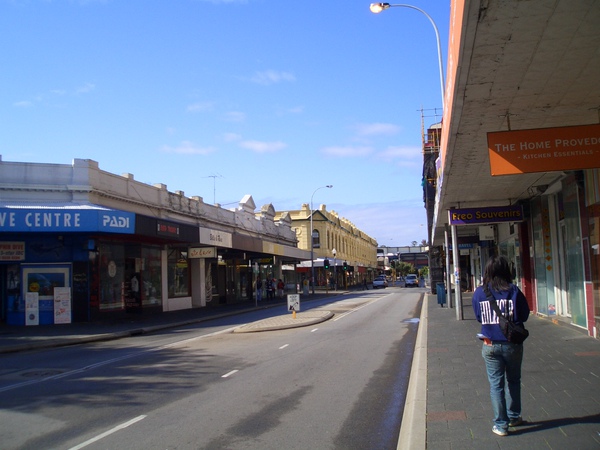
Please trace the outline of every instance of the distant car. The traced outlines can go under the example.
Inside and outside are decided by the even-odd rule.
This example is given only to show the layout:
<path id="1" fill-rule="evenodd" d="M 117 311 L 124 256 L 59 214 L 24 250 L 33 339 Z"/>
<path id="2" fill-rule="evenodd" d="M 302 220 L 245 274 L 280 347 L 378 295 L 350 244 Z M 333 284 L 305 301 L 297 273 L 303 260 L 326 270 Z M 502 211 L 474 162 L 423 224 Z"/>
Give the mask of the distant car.
<path id="1" fill-rule="evenodd" d="M 419 280 L 416 274 L 410 274 L 406 276 L 405 281 L 405 287 L 418 287 L 419 285 Z"/>
<path id="2" fill-rule="evenodd" d="M 385 276 L 383 275 L 379 275 L 381 276 L 376 277 L 373 282 L 373 288 L 375 289 L 380 288 L 384 288 L 388 287 L 388 283 Z"/>

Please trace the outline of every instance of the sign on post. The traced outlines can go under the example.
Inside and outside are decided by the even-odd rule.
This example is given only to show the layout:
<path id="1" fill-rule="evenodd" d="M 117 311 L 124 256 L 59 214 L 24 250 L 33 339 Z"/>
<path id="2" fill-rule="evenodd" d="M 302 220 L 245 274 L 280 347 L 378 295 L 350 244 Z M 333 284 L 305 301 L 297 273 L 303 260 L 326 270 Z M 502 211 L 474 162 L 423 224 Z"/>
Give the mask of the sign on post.
<path id="1" fill-rule="evenodd" d="M 288 294 L 287 297 L 288 311 L 295 312 L 299 312 L 300 310 L 300 295 L 298 294 Z"/>

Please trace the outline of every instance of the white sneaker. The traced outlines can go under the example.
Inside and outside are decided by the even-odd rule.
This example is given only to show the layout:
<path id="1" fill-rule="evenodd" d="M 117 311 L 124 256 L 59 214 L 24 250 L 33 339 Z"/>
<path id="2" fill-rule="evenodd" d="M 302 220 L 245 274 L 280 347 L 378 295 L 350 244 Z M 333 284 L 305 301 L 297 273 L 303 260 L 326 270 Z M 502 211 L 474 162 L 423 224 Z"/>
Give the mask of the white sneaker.
<path id="1" fill-rule="evenodd" d="M 506 436 L 508 435 L 508 431 L 504 430 L 502 430 L 495 425 L 494 425 L 492 429 L 492 432 L 500 436 Z"/>

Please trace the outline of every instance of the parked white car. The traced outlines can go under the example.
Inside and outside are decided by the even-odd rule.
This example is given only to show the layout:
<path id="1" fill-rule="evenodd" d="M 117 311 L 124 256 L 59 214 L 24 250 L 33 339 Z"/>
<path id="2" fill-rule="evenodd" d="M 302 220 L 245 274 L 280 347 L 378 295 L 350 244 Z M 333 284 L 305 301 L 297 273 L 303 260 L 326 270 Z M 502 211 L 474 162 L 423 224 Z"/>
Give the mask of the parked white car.
<path id="1" fill-rule="evenodd" d="M 388 283 L 386 277 L 383 275 L 379 275 L 381 276 L 376 277 L 373 282 L 373 288 L 375 289 L 380 288 L 384 288 L 388 287 Z"/>

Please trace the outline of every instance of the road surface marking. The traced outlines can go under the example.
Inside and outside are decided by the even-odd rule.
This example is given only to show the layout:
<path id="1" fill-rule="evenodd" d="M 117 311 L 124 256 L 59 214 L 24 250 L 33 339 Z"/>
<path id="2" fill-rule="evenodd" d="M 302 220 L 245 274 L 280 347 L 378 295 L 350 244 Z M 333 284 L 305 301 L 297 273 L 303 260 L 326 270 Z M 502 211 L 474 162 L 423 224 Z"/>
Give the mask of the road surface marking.
<path id="1" fill-rule="evenodd" d="M 279 348 L 280 350 L 285 348 L 289 346 L 289 344 L 286 344 L 280 347 Z"/>
<path id="2" fill-rule="evenodd" d="M 133 424 L 144 419 L 147 415 L 141 415 L 129 421 L 119 425 L 95 437 L 76 446 L 71 448 L 70 450 L 78 450 L 88 445 L 100 440 L 109 435 L 128 427 Z"/>
<path id="3" fill-rule="evenodd" d="M 233 370 L 223 375 L 222 374 L 222 378 L 227 378 L 232 375 L 238 372 L 239 370 L 235 369 L 237 370 Z"/>

